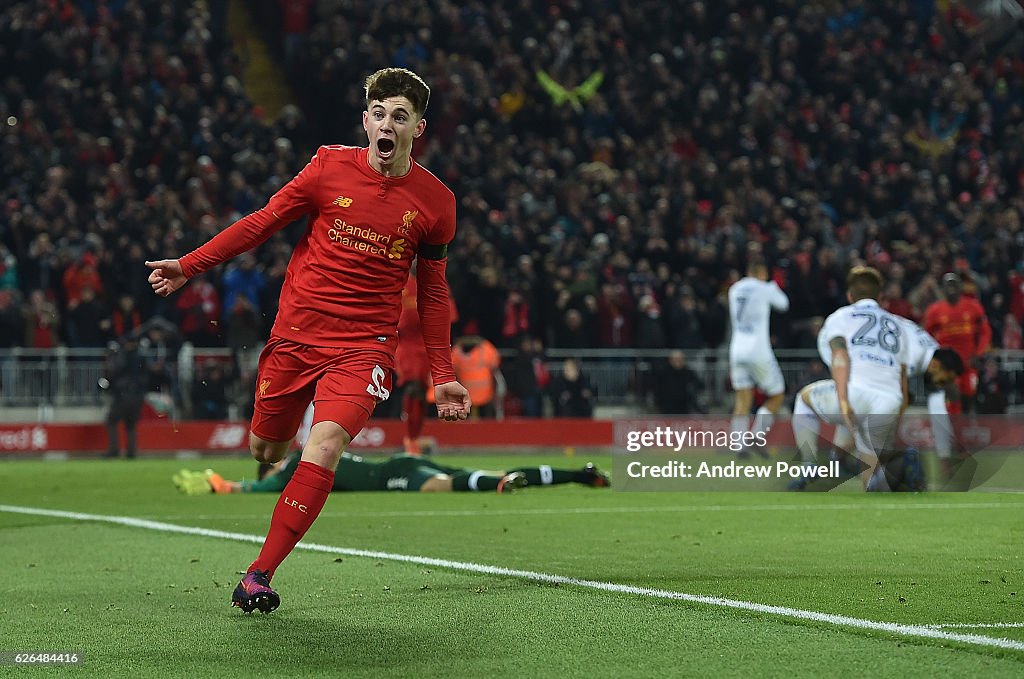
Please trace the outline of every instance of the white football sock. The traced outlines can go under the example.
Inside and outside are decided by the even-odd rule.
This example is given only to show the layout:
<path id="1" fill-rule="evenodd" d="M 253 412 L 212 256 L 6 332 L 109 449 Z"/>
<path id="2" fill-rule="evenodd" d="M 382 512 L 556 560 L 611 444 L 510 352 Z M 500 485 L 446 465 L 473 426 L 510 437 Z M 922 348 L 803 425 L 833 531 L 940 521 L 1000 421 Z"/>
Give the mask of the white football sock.
<path id="1" fill-rule="evenodd" d="M 813 464 L 816 460 L 820 427 L 820 420 L 811 408 L 803 400 L 798 394 L 793 412 L 792 424 L 795 440 L 803 462 L 807 464 Z"/>

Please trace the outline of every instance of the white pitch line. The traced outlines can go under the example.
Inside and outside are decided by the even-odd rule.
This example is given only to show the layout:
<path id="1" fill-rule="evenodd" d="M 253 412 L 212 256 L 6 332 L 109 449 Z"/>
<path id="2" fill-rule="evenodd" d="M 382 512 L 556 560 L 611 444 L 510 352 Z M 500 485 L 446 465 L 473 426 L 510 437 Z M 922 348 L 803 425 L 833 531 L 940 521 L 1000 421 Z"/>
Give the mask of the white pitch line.
<path id="1" fill-rule="evenodd" d="M 948 632 L 928 626 L 875 621 L 853 617 L 717 597 L 641 587 L 458 561 L 301 542 L 295 548 L 311 551 L 409 563 L 496 576 L 517 578 L 546 583 L 581 587 L 616 593 L 661 598 L 748 611 L 835 625 L 885 632 L 901 636 L 923 638 L 1005 649 L 1024 651 L 1024 642 L 981 635 Z M 264 536 L 230 532 L 171 524 L 122 516 L 112 516 L 0 504 L 0 512 L 107 523 L 171 533 L 217 538 L 250 543 L 263 544 Z"/>
<path id="2" fill-rule="evenodd" d="M 992 630 L 995 629 L 1024 628 L 1024 623 L 946 623 L 942 625 L 924 625 L 934 630 L 961 630 L 984 629 Z"/>
<path id="3" fill-rule="evenodd" d="M 319 516 L 335 518 L 375 517 L 448 517 L 489 516 L 521 516 L 536 515 L 656 513 L 750 511 L 805 511 L 812 506 L 808 504 L 774 505 L 684 505 L 649 507 L 584 507 L 557 509 L 553 508 L 446 510 L 376 511 L 323 511 Z M 906 509 L 940 510 L 945 509 L 992 509 L 1012 507 L 1024 507 L 1024 503 L 933 503 L 917 504 L 885 503 L 875 504 L 866 502 L 861 504 L 849 503 L 814 506 L 814 511 L 829 509 L 846 511 L 867 509 L 888 511 Z M 195 520 L 232 519 L 266 519 L 266 514 L 219 514 L 154 515 L 151 519 L 170 520 L 188 519 Z"/>

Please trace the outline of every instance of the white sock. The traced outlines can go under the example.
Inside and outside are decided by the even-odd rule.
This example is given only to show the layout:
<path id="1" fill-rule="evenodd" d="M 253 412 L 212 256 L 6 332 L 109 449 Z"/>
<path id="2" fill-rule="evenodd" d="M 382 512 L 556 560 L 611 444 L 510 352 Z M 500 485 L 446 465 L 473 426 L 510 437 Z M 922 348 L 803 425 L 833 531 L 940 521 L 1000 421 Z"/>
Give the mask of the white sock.
<path id="1" fill-rule="evenodd" d="M 928 400 L 928 410 L 930 414 L 931 429 L 937 456 L 941 459 L 947 459 L 951 457 L 952 447 L 952 426 L 946 405 L 945 393 L 941 391 L 930 393 Z"/>
<path id="2" fill-rule="evenodd" d="M 769 431 L 774 421 L 774 413 L 764 406 L 761 406 L 756 413 L 751 431 L 756 435 L 761 433 L 765 433 Z"/>
<path id="3" fill-rule="evenodd" d="M 743 433 L 748 430 L 749 422 L 749 417 L 745 415 L 737 415 L 733 414 L 731 422 L 731 433 Z"/>
<path id="4" fill-rule="evenodd" d="M 795 440 L 803 462 L 812 465 L 816 460 L 819 434 L 820 430 L 820 421 L 812 409 L 804 401 L 799 394 L 796 399 L 796 403 L 793 411 L 792 424 Z"/>

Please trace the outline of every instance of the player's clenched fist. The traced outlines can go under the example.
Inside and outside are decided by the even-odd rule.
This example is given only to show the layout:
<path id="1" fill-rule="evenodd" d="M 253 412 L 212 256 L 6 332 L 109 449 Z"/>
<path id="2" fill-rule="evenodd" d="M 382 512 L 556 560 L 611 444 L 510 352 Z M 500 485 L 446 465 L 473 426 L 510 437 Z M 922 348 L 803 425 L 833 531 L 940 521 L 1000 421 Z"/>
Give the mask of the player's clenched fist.
<path id="1" fill-rule="evenodd" d="M 145 265 L 153 270 L 147 279 L 156 294 L 166 297 L 182 287 L 188 280 L 182 270 L 180 262 L 174 258 L 170 260 L 146 261 Z"/>

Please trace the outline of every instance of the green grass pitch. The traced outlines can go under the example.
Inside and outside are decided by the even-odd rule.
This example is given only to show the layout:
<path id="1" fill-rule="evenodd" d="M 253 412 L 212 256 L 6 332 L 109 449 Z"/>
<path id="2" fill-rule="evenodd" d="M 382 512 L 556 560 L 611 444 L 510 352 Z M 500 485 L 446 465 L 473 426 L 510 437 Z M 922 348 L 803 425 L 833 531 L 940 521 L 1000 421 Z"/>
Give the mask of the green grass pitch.
<path id="1" fill-rule="evenodd" d="M 306 551 L 293 552 L 274 579 L 283 605 L 271 615 L 246 615 L 228 606 L 231 590 L 258 550 L 258 544 L 112 524 L 0 511 L 0 630 L 0 650 L 76 650 L 85 653 L 85 665 L 46 670 L 62 676 L 629 677 L 710 676 L 957 676 L 1024 677 L 1024 650 L 922 637 L 733 608 L 377 558 Z M 1024 625 L 1024 610 L 1024 495 L 992 493 L 929 494 L 631 493 L 568 486 L 522 491 L 513 495 L 384 493 L 334 494 L 305 540 L 325 545 L 526 570 L 593 581 L 709 596 L 902 625 L 947 625 L 946 631 L 1024 642 Z M 213 467 L 231 479 L 254 473 L 254 463 L 238 457 L 200 460 L 0 461 L 0 504 L 125 517 L 259 536 L 265 535 L 274 495 L 185 497 L 174 491 L 169 478 L 176 469 Z M 573 467 L 591 459 L 610 469 L 609 455 L 441 457 L 457 465 L 491 468 L 540 463 Z M 28 676 L 33 670 L 0 666 L 0 676 Z"/>

